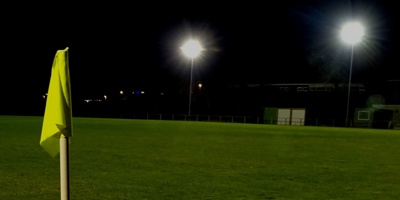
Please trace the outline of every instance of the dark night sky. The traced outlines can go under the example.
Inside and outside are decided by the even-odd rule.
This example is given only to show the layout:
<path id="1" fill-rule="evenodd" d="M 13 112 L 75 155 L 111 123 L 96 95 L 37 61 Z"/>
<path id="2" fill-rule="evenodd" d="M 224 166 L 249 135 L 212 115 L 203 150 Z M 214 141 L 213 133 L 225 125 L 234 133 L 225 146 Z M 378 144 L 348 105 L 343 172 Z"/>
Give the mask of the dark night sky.
<path id="1" fill-rule="evenodd" d="M 399 22 L 395 2 L 373 0 L 363 1 L 315 1 L 278 1 L 254 3 L 238 1 L 237 3 L 195 2 L 160 4 L 153 2 L 149 3 L 78 5 L 56 5 L 52 8 L 44 5 L 39 9 L 34 9 L 28 6 L 10 8 L 8 15 L 3 14 L 2 35 L 1 77 L 2 101 L 22 103 L 16 99 L 40 96 L 47 91 L 52 63 L 56 50 L 70 47 L 70 63 L 72 91 L 77 94 L 112 92 L 127 89 L 177 90 L 188 81 L 190 73 L 190 62 L 180 54 L 179 47 L 187 37 L 193 36 L 200 39 L 206 49 L 200 58 L 195 60 L 194 80 L 208 85 L 231 83 L 301 83 L 328 81 L 332 80 L 334 75 L 341 74 L 346 81 L 349 68 L 350 51 L 348 47 L 339 40 L 338 33 L 341 24 L 351 17 L 361 20 L 366 25 L 367 37 L 363 43 L 357 46 L 354 54 L 353 79 L 357 82 L 385 79 L 400 79 L 400 73 L 395 73 L 397 66 L 397 49 L 399 45 Z"/>

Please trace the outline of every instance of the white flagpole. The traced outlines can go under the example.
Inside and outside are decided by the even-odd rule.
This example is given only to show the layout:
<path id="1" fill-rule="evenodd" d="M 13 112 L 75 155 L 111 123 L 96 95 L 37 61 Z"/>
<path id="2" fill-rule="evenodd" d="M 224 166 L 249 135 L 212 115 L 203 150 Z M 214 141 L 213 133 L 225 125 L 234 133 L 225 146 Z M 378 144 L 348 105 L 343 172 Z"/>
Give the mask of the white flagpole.
<path id="1" fill-rule="evenodd" d="M 70 191 L 69 176 L 69 144 L 68 137 L 61 136 L 60 141 L 60 184 L 61 196 L 61 200 L 68 200 L 70 199 L 69 195 Z"/>

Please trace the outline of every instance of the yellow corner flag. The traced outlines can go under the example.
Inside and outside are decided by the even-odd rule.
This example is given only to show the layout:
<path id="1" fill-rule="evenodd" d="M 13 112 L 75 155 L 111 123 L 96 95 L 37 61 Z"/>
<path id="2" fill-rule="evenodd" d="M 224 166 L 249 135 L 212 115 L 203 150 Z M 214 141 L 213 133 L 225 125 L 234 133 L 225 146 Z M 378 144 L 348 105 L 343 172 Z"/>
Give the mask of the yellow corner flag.
<path id="1" fill-rule="evenodd" d="M 60 137 L 68 137 L 72 136 L 72 118 L 71 95 L 70 79 L 69 74 L 68 51 L 68 47 L 64 50 L 59 50 L 57 51 L 53 62 L 49 87 L 48 91 L 45 111 L 41 135 L 40 144 L 53 158 L 58 155 L 60 151 Z"/>

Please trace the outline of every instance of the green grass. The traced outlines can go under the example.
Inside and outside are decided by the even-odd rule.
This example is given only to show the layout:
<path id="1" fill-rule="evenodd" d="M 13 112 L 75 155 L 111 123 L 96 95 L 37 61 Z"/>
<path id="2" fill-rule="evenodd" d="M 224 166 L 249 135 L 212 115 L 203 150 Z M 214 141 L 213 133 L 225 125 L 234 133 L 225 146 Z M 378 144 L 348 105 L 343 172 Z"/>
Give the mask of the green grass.
<path id="1" fill-rule="evenodd" d="M 138 199 L 305 199 L 398 199 L 400 195 L 400 131 L 368 129 L 315 127 L 195 122 L 78 118 L 74 118 L 73 122 L 74 134 L 70 148 L 70 161 L 71 199 L 97 200 Z M 59 199 L 59 160 L 51 158 L 39 145 L 43 117 L 0 116 L 0 199 Z"/>

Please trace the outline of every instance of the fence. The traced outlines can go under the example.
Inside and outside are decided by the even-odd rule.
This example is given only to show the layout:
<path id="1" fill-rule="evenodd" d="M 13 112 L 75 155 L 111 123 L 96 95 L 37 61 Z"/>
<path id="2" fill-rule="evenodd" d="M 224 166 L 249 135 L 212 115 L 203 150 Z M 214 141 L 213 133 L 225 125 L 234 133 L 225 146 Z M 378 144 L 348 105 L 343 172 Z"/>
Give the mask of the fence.
<path id="1" fill-rule="evenodd" d="M 262 117 L 254 116 L 235 116 L 213 115 L 196 115 L 174 114 L 161 114 L 139 113 L 135 113 L 135 114 L 120 116 L 122 118 L 135 119 L 158 120 L 165 120 L 188 121 L 194 121 L 215 122 L 238 123 L 263 124 L 291 125 L 294 126 L 316 126 L 339 127 L 351 127 L 370 128 L 389 129 L 393 129 L 393 122 L 386 120 L 373 121 L 369 123 L 365 124 L 366 123 L 360 124 L 351 120 L 348 121 L 348 126 L 346 126 L 346 121 L 344 120 L 320 118 L 295 118 L 263 119 Z"/>
<path id="2" fill-rule="evenodd" d="M 195 115 L 173 114 L 158 114 L 140 113 L 136 113 L 126 118 L 138 119 L 159 120 L 168 120 L 189 121 L 198 121 L 219 122 L 244 123 L 250 123 L 257 124 L 261 123 L 260 118 L 255 116 L 234 116 L 212 115 Z"/>

